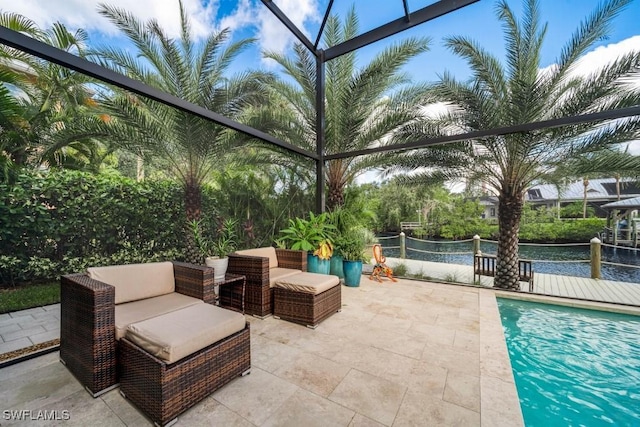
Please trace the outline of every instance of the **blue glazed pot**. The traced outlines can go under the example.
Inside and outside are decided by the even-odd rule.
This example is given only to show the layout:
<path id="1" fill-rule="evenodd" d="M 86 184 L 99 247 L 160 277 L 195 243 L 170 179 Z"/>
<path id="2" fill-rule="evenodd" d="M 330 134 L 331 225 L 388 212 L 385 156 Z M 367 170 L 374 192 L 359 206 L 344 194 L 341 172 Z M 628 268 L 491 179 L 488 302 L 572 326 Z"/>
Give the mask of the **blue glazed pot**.
<path id="1" fill-rule="evenodd" d="M 357 287 L 360 285 L 360 281 L 362 273 L 362 261 L 349 261 L 345 260 L 343 263 L 343 267 L 345 278 L 345 285 L 352 287 Z"/>
<path id="2" fill-rule="evenodd" d="M 330 270 L 330 260 L 321 260 L 318 256 L 308 253 L 307 256 L 307 271 L 309 272 L 323 274 L 329 274 Z"/>
<path id="3" fill-rule="evenodd" d="M 337 276 L 341 279 L 344 279 L 343 262 L 343 257 L 335 254 L 331 257 L 330 262 L 330 274 L 333 275 Z"/>

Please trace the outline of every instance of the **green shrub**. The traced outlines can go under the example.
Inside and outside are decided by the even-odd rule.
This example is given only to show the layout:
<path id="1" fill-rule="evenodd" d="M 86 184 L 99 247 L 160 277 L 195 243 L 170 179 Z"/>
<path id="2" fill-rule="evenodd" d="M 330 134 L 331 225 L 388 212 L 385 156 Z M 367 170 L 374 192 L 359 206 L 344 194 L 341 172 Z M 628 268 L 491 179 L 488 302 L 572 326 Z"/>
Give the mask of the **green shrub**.
<path id="1" fill-rule="evenodd" d="M 606 219 L 600 218 L 588 218 L 586 219 L 556 220 L 553 222 L 522 224 L 520 230 L 519 237 L 521 241 L 542 242 L 551 242 L 555 241 L 564 242 L 587 242 L 594 237 L 603 229 L 606 224 Z"/>
<path id="2" fill-rule="evenodd" d="M 96 175 L 74 171 L 34 172 L 21 174 L 13 185 L 0 182 L 0 285 L 4 286 L 27 282 L 36 282 L 55 279 L 61 274 L 80 271 L 89 265 L 147 261 L 167 257 L 179 260 L 182 256 L 182 226 L 184 222 L 183 192 L 179 185 L 169 181 L 151 181 L 137 182 L 120 176 L 108 175 Z"/>

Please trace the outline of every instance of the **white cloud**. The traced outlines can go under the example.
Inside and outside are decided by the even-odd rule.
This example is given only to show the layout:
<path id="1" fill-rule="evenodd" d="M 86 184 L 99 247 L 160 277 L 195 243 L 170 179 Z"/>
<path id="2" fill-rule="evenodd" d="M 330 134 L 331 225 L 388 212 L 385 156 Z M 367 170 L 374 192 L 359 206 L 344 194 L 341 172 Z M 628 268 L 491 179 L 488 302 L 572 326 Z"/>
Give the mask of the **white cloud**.
<path id="1" fill-rule="evenodd" d="M 295 38 L 285 26 L 265 7 L 261 6 L 259 10 L 260 30 L 260 41 L 261 47 L 265 50 L 270 50 L 282 52 L 292 44 Z M 304 30 L 305 23 L 316 22 L 320 19 L 315 0 L 281 0 L 277 2 L 278 6 L 301 31 L 306 34 L 311 41 L 315 41 L 315 37 L 310 37 L 309 33 Z"/>
<path id="2" fill-rule="evenodd" d="M 636 51 L 640 51 L 640 35 L 636 35 L 616 43 L 598 47 L 587 53 L 576 62 L 570 73 L 573 76 L 581 76 L 585 77 L 597 72 L 626 54 Z M 558 66 L 554 63 L 540 70 L 540 73 L 545 73 Z M 636 73 L 633 84 L 640 88 L 640 73 Z"/>
<path id="3" fill-rule="evenodd" d="M 257 20 L 257 12 L 256 7 L 252 5 L 250 0 L 240 0 L 235 11 L 230 15 L 223 18 L 220 23 L 220 28 L 228 28 L 232 30 L 236 30 L 248 26 L 254 26 Z"/>
<path id="4" fill-rule="evenodd" d="M 285 52 L 297 39 L 279 20 L 269 9 L 259 2 L 255 3 L 251 0 L 240 0 L 236 10 L 230 15 L 222 19 L 221 28 L 227 27 L 236 30 L 246 27 L 252 27 L 256 29 L 256 35 L 260 48 L 265 51 Z M 279 0 L 274 3 L 289 18 L 293 24 L 305 34 L 311 41 L 315 41 L 315 36 L 311 36 L 305 25 L 319 21 L 320 17 L 316 0 Z"/>
<path id="5" fill-rule="evenodd" d="M 56 21 L 62 22 L 71 29 L 80 28 L 90 31 L 96 31 L 112 35 L 117 33 L 117 29 L 104 17 L 97 13 L 99 4 L 103 3 L 129 11 L 140 20 L 146 21 L 153 18 L 157 20 L 162 28 L 172 37 L 178 36 L 180 29 L 178 0 L 107 0 L 101 1 L 81 0 L 0 0 L 0 10 L 22 14 L 35 22 L 42 28 L 46 28 Z M 203 37 L 209 34 L 211 30 L 211 24 L 218 8 L 218 1 L 214 0 L 210 1 L 205 4 L 200 0 L 183 0 L 183 4 L 189 16 L 193 34 L 197 37 Z"/>
<path id="6" fill-rule="evenodd" d="M 170 37 L 178 37 L 180 29 L 178 0 L 0 0 L 0 10 L 22 14 L 33 20 L 42 28 L 46 28 L 56 21 L 62 22 L 71 29 L 82 28 L 89 31 L 95 31 L 114 36 L 118 31 L 108 20 L 97 12 L 100 2 L 126 10 L 144 22 L 155 18 Z M 239 0 L 234 11 L 215 23 L 215 18 L 219 8 L 219 0 L 204 1 L 200 0 L 183 0 L 183 4 L 189 16 L 193 34 L 200 39 L 206 36 L 214 29 L 229 28 L 235 32 L 249 27 L 255 31 L 261 49 L 279 52 L 285 52 L 296 39 L 284 25 L 258 0 Z M 276 0 L 276 4 L 302 32 L 314 42 L 315 38 L 305 27 L 310 24 L 320 22 L 317 0 Z"/>
<path id="7" fill-rule="evenodd" d="M 626 54 L 636 51 L 640 51 L 640 34 L 615 43 L 598 47 L 586 54 L 577 62 L 573 73 L 579 75 L 587 76 L 595 71 L 599 70 Z"/>

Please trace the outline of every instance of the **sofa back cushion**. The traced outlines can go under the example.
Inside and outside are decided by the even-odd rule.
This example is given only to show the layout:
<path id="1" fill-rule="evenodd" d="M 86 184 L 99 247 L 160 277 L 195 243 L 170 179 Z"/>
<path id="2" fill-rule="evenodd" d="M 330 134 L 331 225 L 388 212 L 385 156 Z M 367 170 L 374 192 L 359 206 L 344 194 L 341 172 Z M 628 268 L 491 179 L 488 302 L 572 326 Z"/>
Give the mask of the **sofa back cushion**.
<path id="1" fill-rule="evenodd" d="M 92 267 L 87 269 L 89 276 L 93 279 L 106 283 L 115 287 L 115 303 L 118 304 L 167 294 L 175 291 L 175 283 L 173 265 L 171 262 L 158 262 L 154 263 L 136 264 L 97 267 Z"/>
<path id="2" fill-rule="evenodd" d="M 260 248 L 250 249 L 237 251 L 236 254 L 249 256 L 264 257 L 269 258 L 269 268 L 278 267 L 278 261 L 275 248 L 273 247 L 264 247 Z"/>

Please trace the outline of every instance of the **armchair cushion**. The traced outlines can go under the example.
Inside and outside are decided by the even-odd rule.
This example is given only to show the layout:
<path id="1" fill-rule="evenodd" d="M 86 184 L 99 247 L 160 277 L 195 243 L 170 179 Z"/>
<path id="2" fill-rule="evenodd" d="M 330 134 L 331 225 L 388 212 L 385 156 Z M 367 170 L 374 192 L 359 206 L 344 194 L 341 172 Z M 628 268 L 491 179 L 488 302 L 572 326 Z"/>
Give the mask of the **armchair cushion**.
<path id="1" fill-rule="evenodd" d="M 278 259 L 276 253 L 276 249 L 273 247 L 261 247 L 263 248 L 248 249 L 244 250 L 236 251 L 236 254 L 250 256 L 260 257 L 264 257 L 269 259 L 269 268 L 278 267 Z"/>
<path id="2" fill-rule="evenodd" d="M 189 307 L 129 325 L 126 334 L 126 338 L 138 345 L 149 353 L 169 363 L 175 362 L 193 353 L 244 329 L 246 322 L 244 315 L 237 312 L 225 309 L 208 304 L 197 304 Z"/>
<path id="3" fill-rule="evenodd" d="M 134 264 L 99 267 L 92 267 L 87 269 L 89 277 L 93 279 L 110 285 L 115 288 L 115 304 L 117 304 L 149 298 L 171 293 L 175 291 L 174 267 L 171 262 L 155 262 L 157 263 Z"/>
<path id="4" fill-rule="evenodd" d="M 277 267 L 269 269 L 269 279 L 270 287 L 273 287 L 276 282 L 277 281 L 283 278 L 297 274 L 302 272 L 302 270 Z"/>
<path id="5" fill-rule="evenodd" d="M 116 339 L 119 340 L 125 336 L 127 328 L 130 324 L 139 322 L 145 320 L 170 312 L 182 309 L 197 304 L 205 304 L 202 300 L 174 292 L 173 293 L 136 301 L 120 304 L 115 306 L 115 327 Z"/>

